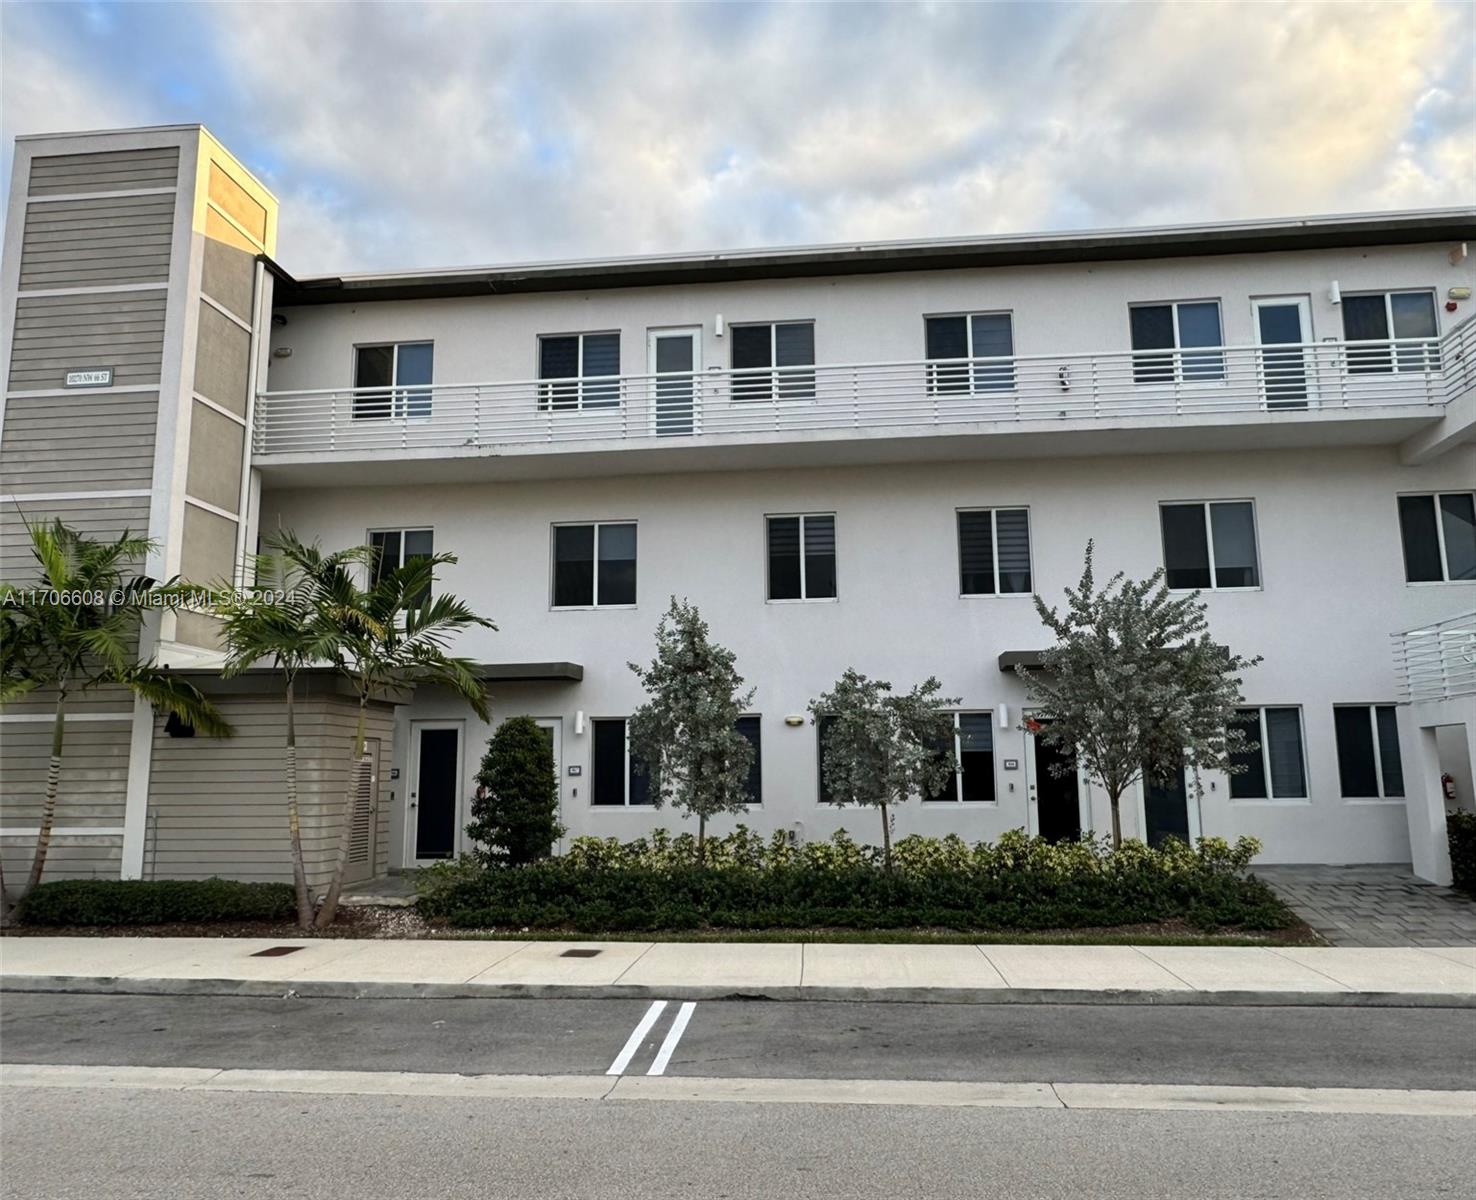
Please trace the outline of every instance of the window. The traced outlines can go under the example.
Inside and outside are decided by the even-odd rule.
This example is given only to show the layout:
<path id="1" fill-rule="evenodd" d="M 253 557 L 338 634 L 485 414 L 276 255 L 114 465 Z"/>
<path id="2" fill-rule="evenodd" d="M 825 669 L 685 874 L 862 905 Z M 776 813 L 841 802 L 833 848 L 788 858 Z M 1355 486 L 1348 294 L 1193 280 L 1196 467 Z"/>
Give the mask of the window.
<path id="1" fill-rule="evenodd" d="M 624 807 L 650 805 L 649 777 L 638 759 L 630 756 L 626 719 L 592 719 L 593 752 L 591 802 L 597 806 Z"/>
<path id="2" fill-rule="evenodd" d="M 1334 715 L 1341 793 L 1344 798 L 1392 798 L 1405 796 L 1395 707 L 1391 705 L 1334 706 Z"/>
<path id="3" fill-rule="evenodd" d="M 1222 353 L 1188 353 L 1200 347 L 1223 347 L 1219 301 L 1198 301 L 1130 306 L 1130 329 L 1134 360 L 1134 381 L 1139 384 L 1169 384 L 1177 381 L 1190 382 L 1222 381 L 1225 377 L 1225 362 Z M 1150 354 L 1145 351 L 1176 351 L 1183 353 Z"/>
<path id="4" fill-rule="evenodd" d="M 370 576 L 370 587 L 376 586 L 387 573 L 398 569 L 416 559 L 430 557 L 433 553 L 433 531 L 428 529 L 370 531 L 369 537 L 373 555 Z M 423 603 L 429 596 L 429 589 L 417 599 L 417 603 Z"/>
<path id="5" fill-rule="evenodd" d="M 1008 391 L 1014 388 L 1012 318 L 1010 313 L 983 313 L 925 317 L 926 356 L 930 360 L 974 360 L 930 367 L 929 388 L 933 393 L 996 391 Z"/>
<path id="6" fill-rule="evenodd" d="M 825 765 L 825 751 L 828 738 L 837 720 L 834 715 L 819 715 L 816 720 L 818 795 L 819 801 L 824 804 L 830 804 L 835 802 L 826 778 Z"/>
<path id="7" fill-rule="evenodd" d="M 1438 349 L 1432 345 L 1389 346 L 1390 339 L 1433 338 L 1438 334 L 1434 292 L 1429 291 L 1405 291 L 1343 296 L 1341 305 L 1349 373 L 1370 374 L 1439 369 Z"/>
<path id="8" fill-rule="evenodd" d="M 636 525 L 632 523 L 594 523 L 586 524 L 554 525 L 553 530 L 553 608 L 628 606 L 636 604 Z"/>
<path id="9" fill-rule="evenodd" d="M 1397 497 L 1407 582 L 1451 582 L 1476 580 L 1476 492 L 1455 492 Z"/>
<path id="10" fill-rule="evenodd" d="M 809 322 L 789 322 L 731 326 L 731 364 L 735 374 L 731 393 L 735 400 L 812 400 L 815 396 L 815 374 L 813 370 L 795 369 L 814 366 L 814 324 Z"/>
<path id="11" fill-rule="evenodd" d="M 798 515 L 766 517 L 768 550 L 768 600 L 808 600 L 837 598 L 835 520 L 833 515 Z"/>
<path id="12" fill-rule="evenodd" d="M 960 592 L 964 596 L 1029 593 L 1032 588 L 1028 509 L 959 510 L 957 514 L 960 563 Z"/>
<path id="13" fill-rule="evenodd" d="M 996 801 L 995 785 L 992 713 L 987 712 L 962 712 L 954 714 L 954 752 L 960 768 L 938 793 L 925 797 L 930 802 L 992 803 Z"/>
<path id="14" fill-rule="evenodd" d="M 1160 506 L 1166 582 L 1174 590 L 1206 589 L 1221 590 L 1259 587 L 1259 579 L 1254 510 L 1251 501 L 1219 501 L 1215 502 L 1165 503 Z"/>
<path id="15" fill-rule="evenodd" d="M 538 405 L 542 411 L 582 410 L 615 407 L 620 404 L 620 334 L 609 332 L 566 335 L 548 335 L 539 337 L 539 378 L 544 381 L 567 380 L 569 382 L 545 382 L 540 387 Z M 612 377 L 607 383 L 603 377 Z"/>
<path id="16" fill-rule="evenodd" d="M 740 716 L 736 723 L 737 731 L 748 740 L 753 748 L 753 754 L 746 782 L 746 789 L 751 805 L 762 805 L 761 718 L 756 715 Z"/>
<path id="17" fill-rule="evenodd" d="M 1247 741 L 1258 743 L 1257 749 L 1240 751 L 1232 756 L 1232 763 L 1247 769 L 1230 777 L 1230 792 L 1232 799 L 1305 799 L 1307 795 L 1300 710 L 1296 707 L 1241 708 L 1238 718 L 1245 723 Z"/>
<path id="18" fill-rule="evenodd" d="M 416 342 L 355 347 L 355 392 L 352 403 L 353 419 L 427 418 L 431 415 L 432 401 L 429 386 L 432 382 L 433 360 L 433 342 Z M 370 389 L 367 394 L 360 394 L 363 389 Z"/>

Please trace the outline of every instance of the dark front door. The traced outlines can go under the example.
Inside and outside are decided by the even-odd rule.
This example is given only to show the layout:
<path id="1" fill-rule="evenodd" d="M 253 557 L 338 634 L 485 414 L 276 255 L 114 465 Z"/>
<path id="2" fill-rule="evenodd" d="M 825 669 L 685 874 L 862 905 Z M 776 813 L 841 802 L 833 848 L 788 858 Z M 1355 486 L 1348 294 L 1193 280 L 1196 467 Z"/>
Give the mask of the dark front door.
<path id="1" fill-rule="evenodd" d="M 1079 840 L 1081 833 L 1079 794 L 1074 755 L 1043 743 L 1040 738 L 1033 738 L 1038 827 L 1039 835 L 1052 842 Z M 1063 776 L 1055 774 L 1058 767 L 1065 767 L 1069 772 Z"/>
<path id="2" fill-rule="evenodd" d="M 1306 300 L 1299 297 L 1285 300 L 1260 300 L 1255 302 L 1258 339 L 1261 347 L 1263 382 L 1267 409 L 1306 408 L 1309 400 L 1309 386 L 1307 352 L 1303 344 L 1309 341 L 1305 320 Z"/>
<path id="3" fill-rule="evenodd" d="M 419 733 L 419 757 L 415 790 L 412 794 L 412 803 L 415 807 L 415 839 L 414 856 L 416 860 L 451 859 L 455 851 L 457 816 L 457 783 L 459 760 L 459 730 L 455 728 L 420 728 Z"/>
<path id="4" fill-rule="evenodd" d="M 1187 788 L 1184 769 L 1181 765 L 1175 778 L 1167 782 L 1145 775 L 1145 800 L 1146 840 L 1150 846 L 1158 846 L 1169 836 L 1175 837 L 1186 843 L 1190 841 Z"/>

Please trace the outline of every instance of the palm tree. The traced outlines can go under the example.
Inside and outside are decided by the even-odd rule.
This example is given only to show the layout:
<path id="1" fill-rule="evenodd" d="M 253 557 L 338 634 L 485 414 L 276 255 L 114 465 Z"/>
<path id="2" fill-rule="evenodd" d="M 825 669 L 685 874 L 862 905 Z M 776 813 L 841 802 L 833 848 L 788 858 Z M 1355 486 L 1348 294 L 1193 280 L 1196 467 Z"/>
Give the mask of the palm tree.
<path id="1" fill-rule="evenodd" d="M 173 580 L 162 584 L 146 576 L 129 576 L 130 565 L 146 556 L 153 544 L 126 531 L 112 542 L 90 539 L 57 519 L 50 525 L 27 523 L 30 549 L 39 567 L 39 579 L 28 586 L 0 584 L 0 606 L 5 610 L 3 672 L 5 699 L 38 688 L 50 689 L 55 697 L 51 749 L 45 796 L 27 888 L 34 888 L 42 879 L 53 830 L 65 739 L 67 699 L 106 685 L 123 686 L 156 707 L 172 713 L 208 736 L 228 736 L 232 730 L 214 707 L 194 686 L 137 657 L 143 618 L 167 600 L 190 592 Z"/>
<path id="2" fill-rule="evenodd" d="M 303 543 L 288 530 L 268 538 L 269 553 L 254 556 L 254 586 L 242 590 L 222 589 L 214 611 L 221 620 L 227 659 L 221 674 L 228 679 L 265 660 L 282 675 L 285 699 L 286 747 L 286 805 L 298 923 L 305 930 L 313 927 L 314 901 L 308 886 L 301 831 L 295 710 L 295 680 L 302 669 L 334 658 L 337 642 L 334 627 L 320 602 L 340 573 L 369 565 L 372 552 L 366 545 L 329 553 Z"/>
<path id="3" fill-rule="evenodd" d="M 468 627 L 497 628 L 492 622 L 475 614 L 468 605 L 451 595 L 430 596 L 438 567 L 456 563 L 456 555 L 444 554 L 413 558 L 398 568 L 378 571 L 373 551 L 365 547 L 340 555 L 319 556 L 314 547 L 306 547 L 304 562 L 316 564 L 300 578 L 307 590 L 312 615 L 304 625 L 312 644 L 311 655 L 333 665 L 352 685 L 359 702 L 351 768 L 351 790 L 346 800 L 335 867 L 314 924 L 325 929 L 335 918 L 353 832 L 349 797 L 358 791 L 371 767 L 365 758 L 366 713 L 371 699 L 393 689 L 425 684 L 444 686 L 464 698 L 483 721 L 490 719 L 486 692 L 470 661 L 446 653 L 454 637 Z M 359 582 L 363 572 L 355 568 L 366 562 L 377 577 L 366 587 Z"/>

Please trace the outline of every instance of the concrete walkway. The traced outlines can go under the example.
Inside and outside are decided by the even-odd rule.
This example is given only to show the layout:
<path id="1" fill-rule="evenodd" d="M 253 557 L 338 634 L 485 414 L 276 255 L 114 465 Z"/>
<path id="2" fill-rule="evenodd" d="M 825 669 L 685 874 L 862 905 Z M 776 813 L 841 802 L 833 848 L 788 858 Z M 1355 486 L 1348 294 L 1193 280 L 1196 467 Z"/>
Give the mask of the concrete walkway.
<path id="1" fill-rule="evenodd" d="M 1476 944 L 1476 901 L 1452 889 L 1418 880 L 1405 866 L 1376 864 L 1352 866 L 1258 866 L 1254 870 L 1315 930 L 1333 946 L 1374 947 L 1434 947 L 1453 944 Z"/>
<path id="2" fill-rule="evenodd" d="M 1369 1004 L 1476 1007 L 1476 945 L 1427 948 L 1194 947 L 580 942 L 433 940 L 306 940 L 12 937 L 0 939 L 0 987 L 9 990 L 151 994 L 282 995 L 353 997 L 485 997 L 539 996 L 710 999 L 739 996 L 769 999 L 1085 1003 Z"/>

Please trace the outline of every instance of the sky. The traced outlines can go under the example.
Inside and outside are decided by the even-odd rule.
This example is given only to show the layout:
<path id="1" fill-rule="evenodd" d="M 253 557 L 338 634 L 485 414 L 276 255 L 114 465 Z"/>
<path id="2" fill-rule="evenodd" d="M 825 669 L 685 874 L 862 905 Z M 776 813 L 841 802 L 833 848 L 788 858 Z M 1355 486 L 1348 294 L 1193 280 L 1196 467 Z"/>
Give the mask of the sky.
<path id="1" fill-rule="evenodd" d="M 1476 203 L 1476 5 L 1469 3 L 879 4 L 295 4 L 5 3 L 0 8 L 0 116 L 7 188 L 11 139 L 22 133 L 201 121 L 281 199 L 278 260 L 298 275 L 745 247 L 1139 225 Z"/>

